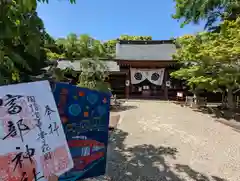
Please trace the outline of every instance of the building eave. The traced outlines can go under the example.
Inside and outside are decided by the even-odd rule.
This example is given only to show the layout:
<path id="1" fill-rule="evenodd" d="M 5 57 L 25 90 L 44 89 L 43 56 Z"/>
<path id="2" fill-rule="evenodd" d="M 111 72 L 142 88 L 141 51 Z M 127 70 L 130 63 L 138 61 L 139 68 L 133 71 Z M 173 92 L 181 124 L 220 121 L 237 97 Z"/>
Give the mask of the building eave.
<path id="1" fill-rule="evenodd" d="M 174 41 L 175 40 L 118 40 L 118 43 L 121 44 L 128 44 L 139 45 L 154 44 L 175 44 Z"/>

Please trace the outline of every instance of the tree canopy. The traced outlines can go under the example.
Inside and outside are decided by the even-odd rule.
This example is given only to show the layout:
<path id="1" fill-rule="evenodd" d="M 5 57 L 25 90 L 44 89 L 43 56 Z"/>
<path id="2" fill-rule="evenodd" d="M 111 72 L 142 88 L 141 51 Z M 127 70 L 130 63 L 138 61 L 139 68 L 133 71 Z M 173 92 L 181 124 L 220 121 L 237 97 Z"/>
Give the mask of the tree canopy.
<path id="1" fill-rule="evenodd" d="M 42 37 L 44 30 L 44 26 L 42 21 L 37 15 L 36 10 L 24 11 L 22 7 L 14 1 L 2 2 L 1 0 L 1 14 L 4 14 L 4 16 L 0 16 L 0 28 L 1 26 L 0 39 L 1 42 L 0 47 L 0 59 L 1 63 L 0 66 L 1 72 L 0 79 L 1 83 L 10 83 L 13 81 L 17 81 L 20 77 L 24 77 L 27 75 L 39 73 L 41 69 L 46 66 L 44 61 L 43 61 L 46 57 L 45 53 L 42 48 L 41 48 L 43 44 Z"/>
<path id="2" fill-rule="evenodd" d="M 107 66 L 102 62 L 97 59 L 94 60 L 90 59 L 84 59 L 80 62 L 81 72 L 79 78 L 78 86 L 85 87 L 96 90 L 107 92 L 109 91 L 110 87 L 108 83 L 104 82 L 108 74 Z"/>
<path id="3" fill-rule="evenodd" d="M 22 0 L 18 0 L 14 2 L 17 2 L 15 3 L 22 7 L 24 11 L 29 11 L 33 9 L 35 9 L 36 11 L 38 1 L 40 3 L 49 3 L 49 0 L 28 0 L 30 1 Z M 69 2 L 73 4 L 74 3 L 76 3 L 76 0 L 68 0 Z M 7 0 L 6 1 L 7 3 Z"/>
<path id="4" fill-rule="evenodd" d="M 30 81 L 32 77 L 42 74 L 49 63 L 48 60 L 57 60 L 61 59 L 78 60 L 89 58 L 95 59 L 102 58 L 113 57 L 115 53 L 115 48 L 117 40 L 112 40 L 105 43 L 95 39 L 86 34 L 78 36 L 75 34 L 70 34 L 65 38 L 54 39 L 45 31 L 44 24 L 38 16 L 36 10 L 37 2 L 48 3 L 48 0 L 36 0 L 30 1 L 21 0 L 17 1 L 1 1 L 0 4 L 1 13 L 0 20 L 0 62 L 1 60 L 0 69 L 0 84 L 5 84 L 23 81 Z M 122 39 L 145 39 L 141 36 L 136 37 L 124 35 L 119 38 Z M 61 77 L 64 77 L 61 71 L 55 68 L 50 71 L 53 74 L 57 74 Z M 73 0 L 68 0 L 72 3 L 76 2 Z"/>
<path id="5" fill-rule="evenodd" d="M 199 23 L 199 21 L 204 20 L 206 20 L 206 28 L 213 28 L 214 24 L 218 21 L 229 20 L 236 20 L 240 13 L 240 1 L 238 0 L 174 0 L 176 4 L 175 9 L 175 13 L 172 17 L 179 20 L 182 20 L 182 26 L 191 22 L 195 23 Z"/>
<path id="6" fill-rule="evenodd" d="M 117 39 L 115 39 L 104 42 L 103 44 L 108 56 L 113 57 L 115 56 L 116 46 L 116 45 L 119 39 L 120 40 L 146 40 L 144 41 L 148 40 L 152 40 L 152 37 L 150 36 L 136 36 L 126 35 L 122 35 Z"/>
<path id="7" fill-rule="evenodd" d="M 110 40 L 105 42 L 101 42 L 100 40 L 95 39 L 90 36 L 86 34 L 77 35 L 73 33 L 71 33 L 65 38 L 60 38 L 55 40 L 52 38 L 47 34 L 45 39 L 45 43 L 44 47 L 47 52 L 48 59 L 52 60 L 61 59 L 79 60 L 89 58 L 113 58 L 115 55 L 116 45 L 119 39 L 120 40 L 152 40 L 151 36 L 136 36 L 122 35 L 117 39 Z"/>
<path id="8" fill-rule="evenodd" d="M 63 57 L 64 55 L 65 57 L 65 58 L 73 60 L 76 59 L 81 60 L 79 59 L 88 58 L 97 58 L 95 57 L 105 58 L 107 53 L 104 46 L 100 41 L 93 38 L 86 34 L 83 34 L 78 37 L 76 34 L 71 33 L 65 38 L 61 38 L 56 40 L 55 43 L 59 48 L 62 47 L 63 52 L 61 52 Z"/>
<path id="9" fill-rule="evenodd" d="M 22 0 L 13 0 L 9 1 L 0 1 L 0 7 L 1 11 L 0 20 L 0 62 L 1 60 L 0 69 L 0 84 L 4 84 L 21 81 L 28 81 L 32 75 L 37 75 L 42 73 L 42 69 L 46 67 L 47 65 L 46 49 L 44 47 L 46 36 L 47 35 L 45 31 L 43 22 L 38 16 L 36 10 L 37 2 L 49 2 L 46 0 L 28 0 L 30 1 Z M 70 0 L 70 2 L 74 3 L 74 0 Z"/>
<path id="10" fill-rule="evenodd" d="M 228 102 L 230 106 L 233 106 L 232 94 L 234 89 L 239 87 L 240 79 L 240 73 L 239 69 L 240 65 L 239 58 L 240 60 L 240 17 L 234 21 L 230 21 L 226 20 L 221 24 L 221 28 L 219 33 L 213 32 L 203 32 L 196 35 L 186 35 L 177 39 L 176 42 L 180 47 L 174 56 L 174 59 L 178 60 L 182 64 L 182 68 L 171 74 L 173 77 L 186 80 L 188 84 L 193 90 L 202 89 L 206 89 L 212 91 L 218 91 L 220 87 L 224 87 L 228 92 Z"/>

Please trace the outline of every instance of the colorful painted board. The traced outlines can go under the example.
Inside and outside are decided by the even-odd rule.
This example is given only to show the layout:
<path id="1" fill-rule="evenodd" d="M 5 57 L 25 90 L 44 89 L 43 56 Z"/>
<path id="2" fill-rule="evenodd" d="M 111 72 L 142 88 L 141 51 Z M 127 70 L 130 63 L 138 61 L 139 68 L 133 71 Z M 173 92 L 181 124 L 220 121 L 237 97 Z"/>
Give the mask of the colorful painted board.
<path id="1" fill-rule="evenodd" d="M 62 83 L 58 83 L 53 86 L 53 90 L 55 99 L 58 106 L 59 113 L 61 117 L 64 129 L 67 139 L 71 154 L 73 158 L 74 162 L 74 168 L 60 177 L 59 181 L 75 181 L 81 179 L 99 176 L 105 174 L 106 164 L 106 156 L 108 141 L 109 110 L 110 94 L 104 93 L 99 92 Z"/>
<path id="2" fill-rule="evenodd" d="M 33 181 L 37 180 L 42 181 L 47 181 L 47 177 L 53 174 L 59 176 L 61 175 L 73 167 L 73 161 L 68 146 L 64 132 L 49 82 L 47 81 L 36 82 L 2 86 L 0 88 L 0 143 L 1 147 L 0 152 L 0 181 Z"/>

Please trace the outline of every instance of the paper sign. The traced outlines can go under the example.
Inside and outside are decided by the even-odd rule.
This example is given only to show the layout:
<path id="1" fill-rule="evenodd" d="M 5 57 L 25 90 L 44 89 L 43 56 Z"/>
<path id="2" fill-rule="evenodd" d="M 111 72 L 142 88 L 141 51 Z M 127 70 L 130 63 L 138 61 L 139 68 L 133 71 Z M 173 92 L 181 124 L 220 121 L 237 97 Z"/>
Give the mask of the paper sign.
<path id="1" fill-rule="evenodd" d="M 181 92 L 177 92 L 177 97 L 183 97 L 183 93 Z"/>
<path id="2" fill-rule="evenodd" d="M 53 89 L 55 98 L 64 128 L 67 139 L 69 145 L 70 151 L 74 161 L 74 168 L 60 177 L 59 181 L 75 181 L 86 178 L 99 176 L 105 174 L 106 164 L 106 156 L 108 141 L 109 110 L 110 94 L 103 93 L 62 83 L 57 83 Z"/>
<path id="3" fill-rule="evenodd" d="M 60 119 L 51 89 L 48 81 L 40 81 L 38 82 L 10 85 L 0 87 L 0 143 L 1 147 L 0 152 L 0 181 L 47 181 L 47 177 L 53 174 L 58 176 L 73 168 L 73 161 L 70 154 L 66 139 Z"/>

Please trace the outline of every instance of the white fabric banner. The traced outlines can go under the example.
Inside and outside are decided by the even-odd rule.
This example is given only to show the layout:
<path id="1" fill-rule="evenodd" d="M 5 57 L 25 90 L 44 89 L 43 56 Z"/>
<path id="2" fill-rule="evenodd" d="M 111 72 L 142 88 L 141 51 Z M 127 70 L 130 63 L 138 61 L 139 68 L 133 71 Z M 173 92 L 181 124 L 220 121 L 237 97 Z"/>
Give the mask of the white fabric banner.
<path id="1" fill-rule="evenodd" d="M 140 69 L 132 68 L 130 69 L 131 79 L 131 83 L 134 84 L 138 84 L 145 80 L 146 78 L 145 72 Z"/>
<path id="2" fill-rule="evenodd" d="M 134 84 L 138 84 L 147 79 L 149 81 L 153 84 L 158 85 L 162 85 L 164 74 L 164 68 L 158 69 L 140 69 L 132 68 L 130 69 L 131 79 L 131 83 Z"/>
<path id="3" fill-rule="evenodd" d="M 147 75 L 147 79 L 153 84 L 158 85 L 162 85 L 163 80 L 164 76 L 164 68 L 160 69 L 153 69 L 148 71 Z"/>

